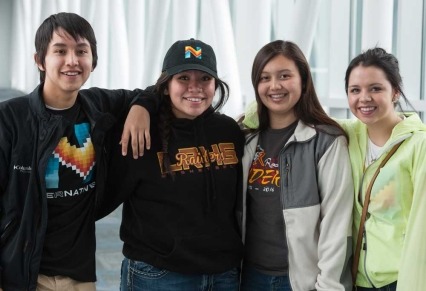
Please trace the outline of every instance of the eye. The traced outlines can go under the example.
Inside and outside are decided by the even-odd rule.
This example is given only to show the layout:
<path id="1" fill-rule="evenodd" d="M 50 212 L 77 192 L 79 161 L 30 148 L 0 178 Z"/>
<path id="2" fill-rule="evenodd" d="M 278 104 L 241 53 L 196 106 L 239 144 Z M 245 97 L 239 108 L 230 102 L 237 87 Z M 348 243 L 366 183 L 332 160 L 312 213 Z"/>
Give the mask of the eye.
<path id="1" fill-rule="evenodd" d="M 290 74 L 284 73 L 280 75 L 280 79 L 284 79 L 284 80 L 289 78 L 292 76 L 288 75 Z"/>
<path id="2" fill-rule="evenodd" d="M 65 54 L 66 51 L 63 49 L 57 49 L 53 51 L 55 52 L 53 53 L 60 54 Z"/>
<path id="3" fill-rule="evenodd" d="M 265 76 L 260 76 L 259 82 L 260 81 L 261 82 L 265 82 L 269 80 L 270 79 L 269 76 L 267 76 L 263 75 Z"/>
<path id="4" fill-rule="evenodd" d="M 77 51 L 77 54 L 80 55 L 84 55 L 88 53 L 88 51 L 86 50 L 81 50 Z"/>
<path id="5" fill-rule="evenodd" d="M 209 75 L 206 75 L 202 76 L 202 81 L 209 81 L 213 78 Z"/>
<path id="6" fill-rule="evenodd" d="M 189 80 L 189 77 L 186 75 L 178 75 L 177 78 L 179 80 L 183 80 L 184 81 Z"/>
<path id="7" fill-rule="evenodd" d="M 355 94 L 359 93 L 361 91 L 357 88 L 353 88 L 349 90 L 350 93 Z"/>
<path id="8" fill-rule="evenodd" d="M 374 92 L 379 92 L 383 89 L 382 88 L 378 86 L 375 86 L 371 88 L 371 91 Z"/>

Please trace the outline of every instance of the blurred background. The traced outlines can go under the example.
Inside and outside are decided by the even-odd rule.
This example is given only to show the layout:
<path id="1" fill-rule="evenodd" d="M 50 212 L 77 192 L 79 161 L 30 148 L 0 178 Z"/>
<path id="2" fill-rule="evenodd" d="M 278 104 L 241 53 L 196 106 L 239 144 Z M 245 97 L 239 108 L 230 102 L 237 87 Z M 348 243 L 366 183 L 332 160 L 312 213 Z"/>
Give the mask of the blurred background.
<path id="1" fill-rule="evenodd" d="M 343 118 L 350 117 L 344 89 L 344 74 L 349 61 L 360 52 L 368 48 L 379 46 L 396 55 L 399 60 L 406 95 L 425 122 L 426 104 L 426 4 L 422 0 L 236 0 L 0 0 L 0 87 L 7 91 L 0 99 L 16 96 L 15 90 L 30 92 L 38 83 L 39 77 L 33 58 L 35 32 L 43 20 L 52 14 L 64 11 L 77 13 L 86 18 L 92 25 L 97 36 L 99 64 L 84 87 L 123 88 L 143 88 L 154 83 L 160 74 L 163 59 L 167 50 L 176 40 L 194 38 L 202 40 L 213 47 L 217 55 L 219 77 L 230 85 L 230 99 L 222 111 L 233 117 L 240 115 L 247 104 L 254 100 L 254 93 L 250 79 L 252 62 L 257 51 L 268 42 L 278 39 L 291 40 L 300 46 L 310 63 L 318 95 L 322 104 L 330 115 Z M 118 237 L 118 228 L 122 214 L 118 210 L 98 223 L 98 290 L 118 290 L 121 256 L 121 243 Z"/>

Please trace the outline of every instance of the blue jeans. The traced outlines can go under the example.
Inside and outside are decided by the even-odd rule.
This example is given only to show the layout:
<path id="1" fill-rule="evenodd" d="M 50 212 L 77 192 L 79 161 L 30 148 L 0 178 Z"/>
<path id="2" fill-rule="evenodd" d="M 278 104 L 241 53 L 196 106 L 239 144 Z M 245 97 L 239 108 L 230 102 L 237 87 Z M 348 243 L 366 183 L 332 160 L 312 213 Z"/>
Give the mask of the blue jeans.
<path id="1" fill-rule="evenodd" d="M 292 291 L 288 276 L 275 276 L 264 274 L 260 272 L 254 268 L 249 266 L 244 266 L 242 272 L 241 287 L 241 291 Z"/>
<path id="2" fill-rule="evenodd" d="M 207 275 L 199 274 L 183 274 L 169 271 L 164 269 L 160 269 L 141 261 L 135 261 L 124 258 L 121 269 L 121 282 L 120 291 L 137 291 L 141 290 L 148 291 L 219 291 L 238 291 L 239 287 L 239 268 L 234 268 L 224 273 Z"/>
<path id="3" fill-rule="evenodd" d="M 388 285 L 378 288 L 371 288 L 359 287 L 357 286 L 355 290 L 358 291 L 396 291 L 397 283 L 398 282 L 395 282 Z"/>

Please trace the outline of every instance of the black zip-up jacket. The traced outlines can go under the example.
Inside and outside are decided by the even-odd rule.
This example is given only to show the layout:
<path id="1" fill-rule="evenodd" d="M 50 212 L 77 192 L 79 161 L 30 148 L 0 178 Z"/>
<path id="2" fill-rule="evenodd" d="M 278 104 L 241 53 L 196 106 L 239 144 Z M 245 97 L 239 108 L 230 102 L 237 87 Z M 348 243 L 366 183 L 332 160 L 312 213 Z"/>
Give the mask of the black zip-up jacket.
<path id="1" fill-rule="evenodd" d="M 4 291 L 21 290 L 35 290 L 47 224 L 47 202 L 45 184 L 45 170 L 48 159 L 64 133 L 64 128 L 61 116 L 49 114 L 41 97 L 42 85 L 39 85 L 32 93 L 0 103 L 0 286 Z M 96 88 L 79 91 L 79 102 L 91 125 L 91 137 L 96 151 L 96 188 L 95 209 L 101 203 L 106 173 L 106 157 L 112 142 L 107 134 L 108 130 L 114 126 L 118 120 L 124 120 L 131 102 L 141 90 L 128 91 L 124 90 L 107 90 Z M 93 220 L 86 223 L 95 223 L 95 215 L 99 211 L 94 209 Z"/>

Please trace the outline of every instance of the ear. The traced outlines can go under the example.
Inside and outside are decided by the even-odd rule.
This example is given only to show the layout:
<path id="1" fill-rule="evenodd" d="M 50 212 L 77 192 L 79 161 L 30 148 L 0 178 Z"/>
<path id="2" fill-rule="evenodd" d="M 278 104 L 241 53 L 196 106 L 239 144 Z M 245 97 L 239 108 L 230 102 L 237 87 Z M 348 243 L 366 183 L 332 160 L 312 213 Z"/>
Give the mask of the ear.
<path id="1" fill-rule="evenodd" d="M 43 65 L 40 61 L 37 53 L 35 53 L 34 56 L 34 60 L 36 64 L 40 71 L 45 71 L 45 69 Z"/>
<path id="2" fill-rule="evenodd" d="M 398 102 L 400 97 L 400 93 L 399 92 L 395 90 L 392 98 L 392 102 L 394 103 Z"/>
<path id="3" fill-rule="evenodd" d="M 169 93 L 168 88 L 165 88 L 164 91 L 164 95 L 169 95 Z"/>

